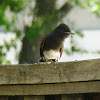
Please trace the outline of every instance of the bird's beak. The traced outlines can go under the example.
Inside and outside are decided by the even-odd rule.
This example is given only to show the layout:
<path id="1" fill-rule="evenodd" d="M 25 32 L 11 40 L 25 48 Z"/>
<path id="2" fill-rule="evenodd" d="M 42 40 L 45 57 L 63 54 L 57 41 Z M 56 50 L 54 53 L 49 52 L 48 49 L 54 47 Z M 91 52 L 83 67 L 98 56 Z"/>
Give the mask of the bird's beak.
<path id="1" fill-rule="evenodd" d="M 71 35 L 75 35 L 75 33 L 69 32 L 65 32 L 66 34 Z"/>

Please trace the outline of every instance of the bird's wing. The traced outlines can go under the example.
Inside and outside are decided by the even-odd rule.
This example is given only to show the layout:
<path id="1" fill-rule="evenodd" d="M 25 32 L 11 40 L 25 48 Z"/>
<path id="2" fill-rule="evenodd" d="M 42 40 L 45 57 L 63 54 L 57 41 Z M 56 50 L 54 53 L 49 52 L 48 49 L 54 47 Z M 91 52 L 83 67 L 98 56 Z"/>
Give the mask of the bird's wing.
<path id="1" fill-rule="evenodd" d="M 62 53 L 64 49 L 64 48 L 63 44 L 60 49 L 60 58 L 62 55 Z"/>
<path id="2" fill-rule="evenodd" d="M 43 49 L 46 37 L 46 35 L 42 40 L 40 46 L 40 56 L 43 57 L 44 56 L 43 53 Z"/>

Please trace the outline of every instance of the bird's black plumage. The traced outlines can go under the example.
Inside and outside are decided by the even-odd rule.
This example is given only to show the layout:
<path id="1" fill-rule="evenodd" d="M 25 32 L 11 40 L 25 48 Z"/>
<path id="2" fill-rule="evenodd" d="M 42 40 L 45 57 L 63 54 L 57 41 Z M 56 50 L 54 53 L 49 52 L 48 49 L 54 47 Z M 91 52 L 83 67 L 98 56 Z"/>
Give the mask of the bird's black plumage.
<path id="1" fill-rule="evenodd" d="M 64 45 L 64 40 L 71 34 L 71 30 L 69 28 L 66 24 L 60 24 L 55 30 L 45 36 L 42 41 L 40 45 L 40 55 L 41 57 L 40 62 L 44 61 L 43 62 L 51 60 L 49 61 L 57 61 L 61 56 L 63 51 Z"/>

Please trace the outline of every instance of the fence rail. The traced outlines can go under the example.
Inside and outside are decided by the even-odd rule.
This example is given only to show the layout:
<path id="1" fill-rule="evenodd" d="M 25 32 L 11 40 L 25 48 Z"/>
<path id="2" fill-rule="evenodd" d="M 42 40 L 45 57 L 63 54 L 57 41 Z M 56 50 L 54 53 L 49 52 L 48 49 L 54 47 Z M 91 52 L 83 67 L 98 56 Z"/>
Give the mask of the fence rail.
<path id="1" fill-rule="evenodd" d="M 41 96 L 41 100 L 45 100 L 43 96 L 46 95 L 61 95 L 60 99 L 50 99 L 53 100 L 86 100 L 83 98 L 87 96 L 86 95 L 88 92 L 91 98 L 92 95 L 92 99 L 85 99 L 88 100 L 100 100 L 100 59 L 95 59 L 91 60 L 78 61 L 68 62 L 62 62 L 54 64 L 39 64 L 21 65 L 0 65 L 0 96 L 4 96 L 0 98 L 6 98 L 6 99 L 0 99 L 1 100 L 11 100 L 7 98 L 7 96 L 24 96 L 23 99 L 17 99 L 20 100 L 40 100 L 40 99 Z M 35 99 L 34 97 L 35 96 L 37 96 L 39 99 Z M 78 97 L 82 99 L 75 99 L 75 97 L 78 98 Z M 86 96 L 83 96 L 84 94 Z M 61 99 L 62 96 L 63 99 Z M 68 95 L 70 94 L 71 96 Z M 69 99 L 72 98 L 74 99 Z M 73 95 L 74 93 L 74 97 Z M 82 96 L 80 96 L 81 94 Z M 33 97 L 34 99 L 32 99 Z M 78 96 L 75 96 L 76 95 Z M 29 99 L 26 99 L 27 98 Z"/>

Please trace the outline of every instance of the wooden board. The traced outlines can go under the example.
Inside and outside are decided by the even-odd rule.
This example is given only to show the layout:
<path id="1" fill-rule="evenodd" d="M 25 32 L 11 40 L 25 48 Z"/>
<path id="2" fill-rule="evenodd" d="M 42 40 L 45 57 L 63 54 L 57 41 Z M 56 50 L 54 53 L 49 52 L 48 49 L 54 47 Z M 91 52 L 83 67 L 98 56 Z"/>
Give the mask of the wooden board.
<path id="1" fill-rule="evenodd" d="M 43 96 L 24 96 L 24 100 L 45 100 L 45 97 Z"/>
<path id="2" fill-rule="evenodd" d="M 8 100 L 8 97 L 6 96 L 0 96 L 0 100 Z"/>
<path id="3" fill-rule="evenodd" d="M 4 84 L 8 85 L 6 84 L 29 84 L 52 83 L 70 82 L 84 81 L 99 80 L 100 80 L 100 59 L 95 59 L 93 60 L 78 61 L 74 62 L 63 62 L 55 64 L 42 64 L 26 65 L 0 65 L 0 85 Z"/>
<path id="4" fill-rule="evenodd" d="M 63 95 L 61 96 L 61 100 L 84 100 L 84 95 L 80 94 L 73 94 L 75 95 L 71 94 L 73 95 Z"/>
<path id="5" fill-rule="evenodd" d="M 1 85 L 0 88 L 0 95 L 52 95 L 71 94 L 86 93 L 100 93 L 100 81 L 92 81 L 90 82 L 82 82 L 70 83 L 66 83 L 50 84 L 46 84 L 30 85 Z"/>
<path id="6" fill-rule="evenodd" d="M 99 95 L 93 96 L 93 100 L 100 100 L 100 93 Z"/>

